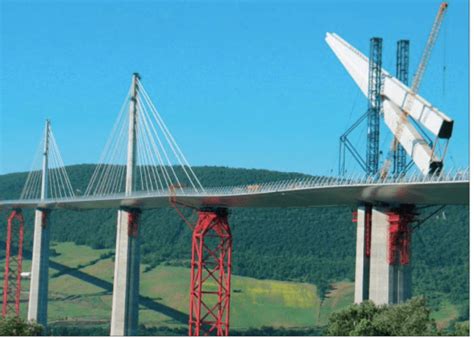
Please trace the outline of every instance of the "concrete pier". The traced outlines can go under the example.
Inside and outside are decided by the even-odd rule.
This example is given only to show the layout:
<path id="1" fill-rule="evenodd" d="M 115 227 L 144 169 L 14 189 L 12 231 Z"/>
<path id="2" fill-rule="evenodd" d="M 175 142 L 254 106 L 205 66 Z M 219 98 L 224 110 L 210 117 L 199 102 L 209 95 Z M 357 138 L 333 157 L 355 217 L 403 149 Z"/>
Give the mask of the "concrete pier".
<path id="1" fill-rule="evenodd" d="M 389 228 L 388 215 L 389 209 L 384 207 L 374 207 L 372 211 L 372 229 L 371 246 L 370 269 L 370 279 L 369 298 L 377 305 L 394 303 L 394 292 L 396 288 L 397 279 L 396 279 L 394 267 L 388 263 L 387 257 L 387 253 L 389 234 Z"/>
<path id="2" fill-rule="evenodd" d="M 410 265 L 397 265 L 398 293 L 396 297 L 396 303 L 400 303 L 404 302 L 412 297 L 412 274 Z"/>
<path id="3" fill-rule="evenodd" d="M 139 287 L 140 261 L 140 240 L 138 234 L 138 227 L 134 228 L 134 225 L 129 222 L 134 218 L 134 211 L 119 210 L 118 215 L 115 263 L 115 269 L 112 308 L 111 329 L 111 335 L 116 336 L 123 336 L 136 335 L 138 324 L 138 309 Z"/>
<path id="4" fill-rule="evenodd" d="M 35 210 L 35 218 L 33 248 L 31 268 L 31 275 L 28 312 L 28 320 L 34 321 L 46 327 L 47 323 L 48 286 L 49 252 L 49 243 L 50 233 L 48 225 L 48 221 L 49 215 L 48 211 L 40 210 Z"/>
<path id="5" fill-rule="evenodd" d="M 376 305 L 400 303 L 411 297 L 411 270 L 409 265 L 390 264 L 388 258 L 388 252 L 389 230 L 390 226 L 388 213 L 391 211 L 388 207 L 374 207 L 372 210 L 372 230 L 371 243 L 369 297 Z"/>
<path id="6" fill-rule="evenodd" d="M 369 287 L 370 257 L 367 252 L 371 250 L 366 247 L 371 245 L 366 241 L 366 232 L 370 232 L 372 206 L 370 205 L 362 205 L 358 207 L 356 214 L 357 220 L 356 243 L 356 252 L 355 275 L 355 280 L 354 303 L 360 303 L 369 298 Z M 370 233 L 367 235 L 370 236 Z"/>

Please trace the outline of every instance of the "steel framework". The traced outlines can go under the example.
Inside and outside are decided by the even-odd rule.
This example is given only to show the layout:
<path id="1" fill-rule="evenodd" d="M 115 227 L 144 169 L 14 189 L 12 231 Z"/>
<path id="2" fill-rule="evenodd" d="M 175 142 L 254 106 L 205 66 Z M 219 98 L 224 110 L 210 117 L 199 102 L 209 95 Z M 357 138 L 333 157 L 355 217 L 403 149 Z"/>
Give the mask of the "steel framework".
<path id="1" fill-rule="evenodd" d="M 409 80 L 409 40 L 399 40 L 397 43 L 396 68 L 396 77 L 403 83 L 408 86 Z M 392 172 L 394 176 L 405 175 L 407 168 L 407 156 L 406 152 L 401 144 L 397 142 L 397 146 L 395 151 L 393 154 L 393 165 Z"/>
<path id="2" fill-rule="evenodd" d="M 2 317 L 5 317 L 11 315 L 19 316 L 20 312 L 21 284 L 22 263 L 23 253 L 24 218 L 21 209 L 14 209 L 11 213 L 8 219 L 7 226 L 6 252 L 5 257 L 4 285 L 3 294 Z M 17 243 L 16 252 L 14 247 Z M 16 228 L 14 221 L 16 221 L 17 225 Z"/>
<path id="3" fill-rule="evenodd" d="M 224 208 L 204 209 L 198 211 L 198 220 L 193 232 L 192 240 L 191 276 L 190 297 L 189 336 L 195 336 L 210 335 L 225 336 L 229 335 L 231 272 L 232 237 L 228 221 L 228 210 Z"/>
<path id="4" fill-rule="evenodd" d="M 370 41 L 369 68 L 368 85 L 368 110 L 351 126 L 347 130 L 340 138 L 339 161 L 339 175 L 345 175 L 345 165 L 346 151 L 347 149 L 360 166 L 367 176 L 377 176 L 379 167 L 379 158 L 380 120 L 382 101 L 381 97 L 382 73 L 382 46 L 383 42 L 382 38 L 374 37 Z M 350 141 L 349 138 L 350 133 L 362 123 L 367 117 L 367 134 L 366 155 L 365 160 Z"/>
<path id="5" fill-rule="evenodd" d="M 382 67 L 382 39 L 373 37 L 370 41 L 369 67 L 368 88 L 368 110 L 367 129 L 368 127 L 367 136 L 366 158 L 367 166 L 367 174 L 370 176 L 374 176 L 378 173 L 379 165 L 379 156 L 380 120 L 382 99 L 380 94 L 382 81 L 381 75 Z"/>

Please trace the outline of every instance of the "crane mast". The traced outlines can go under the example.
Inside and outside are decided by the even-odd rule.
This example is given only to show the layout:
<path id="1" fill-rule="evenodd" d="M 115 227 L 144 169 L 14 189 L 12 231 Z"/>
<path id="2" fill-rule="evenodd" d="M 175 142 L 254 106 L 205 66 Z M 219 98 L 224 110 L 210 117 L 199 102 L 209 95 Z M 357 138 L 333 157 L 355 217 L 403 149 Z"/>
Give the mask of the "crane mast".
<path id="1" fill-rule="evenodd" d="M 448 2 L 442 2 L 438 11 L 422 56 L 421 60 L 412 82 L 411 91 L 407 98 L 406 104 L 402 106 L 403 113 L 400 120 L 397 125 L 393 140 L 391 144 L 390 154 L 394 154 L 396 152 L 398 145 L 398 141 L 403 129 L 403 124 L 407 121 L 408 113 L 412 108 L 415 96 L 417 94 L 432 51 L 437 39 L 444 16 L 448 6 Z M 386 177 L 390 170 L 392 157 L 389 156 L 386 160 L 381 170 L 380 175 L 382 179 Z M 433 148 L 432 152 L 434 153 L 435 149 Z"/>

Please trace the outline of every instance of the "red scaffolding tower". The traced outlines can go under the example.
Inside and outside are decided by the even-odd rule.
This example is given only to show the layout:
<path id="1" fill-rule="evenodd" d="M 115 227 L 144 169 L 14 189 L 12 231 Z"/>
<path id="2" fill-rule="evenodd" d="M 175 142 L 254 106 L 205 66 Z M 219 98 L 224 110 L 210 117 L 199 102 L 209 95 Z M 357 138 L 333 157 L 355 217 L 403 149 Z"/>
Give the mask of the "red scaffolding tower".
<path id="1" fill-rule="evenodd" d="M 228 221 L 228 210 L 224 208 L 206 209 L 198 211 L 198 219 L 193 231 L 192 242 L 191 275 L 190 298 L 189 331 L 190 336 L 214 335 L 223 336 L 229 335 L 230 302 L 232 237 Z"/>
<path id="2" fill-rule="evenodd" d="M 8 219 L 7 226 L 7 233 L 5 258 L 4 285 L 3 294 L 2 317 L 5 317 L 11 315 L 19 316 L 20 312 L 21 282 L 23 251 L 23 243 L 24 221 L 23 215 L 21 209 L 14 209 L 11 213 Z"/>

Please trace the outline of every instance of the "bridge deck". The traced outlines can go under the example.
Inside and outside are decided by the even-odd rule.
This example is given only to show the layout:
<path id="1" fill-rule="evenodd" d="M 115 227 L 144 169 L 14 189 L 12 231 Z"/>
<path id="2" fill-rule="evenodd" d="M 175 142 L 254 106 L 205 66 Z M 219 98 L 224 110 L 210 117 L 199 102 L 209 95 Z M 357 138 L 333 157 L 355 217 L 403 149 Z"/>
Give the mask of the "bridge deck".
<path id="1" fill-rule="evenodd" d="M 319 185 L 304 184 L 300 182 L 288 182 L 284 185 L 254 185 L 213 189 L 206 189 L 206 193 L 186 191 L 176 193 L 175 197 L 178 202 L 192 207 L 204 207 L 208 206 L 242 208 L 278 208 L 301 207 L 344 206 L 354 206 L 362 202 L 373 203 L 430 205 L 435 204 L 469 204 L 469 182 L 467 178 L 461 180 L 441 180 L 413 182 L 359 183 L 334 183 L 326 185 Z M 70 209 L 74 210 L 129 207 L 148 209 L 166 207 L 170 206 L 170 193 L 165 190 L 155 192 L 137 192 L 130 196 L 119 194 L 106 196 L 78 197 L 72 199 L 40 200 L 20 200 L 0 201 L 0 209 L 9 208 L 27 208 Z"/>

